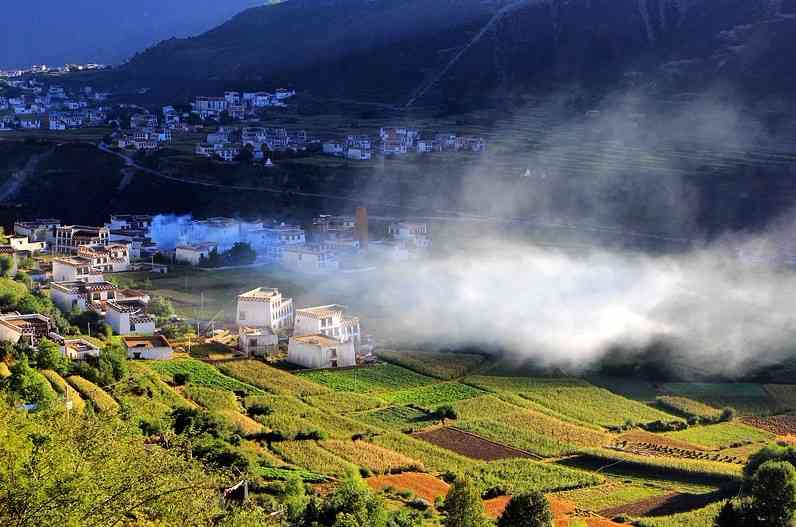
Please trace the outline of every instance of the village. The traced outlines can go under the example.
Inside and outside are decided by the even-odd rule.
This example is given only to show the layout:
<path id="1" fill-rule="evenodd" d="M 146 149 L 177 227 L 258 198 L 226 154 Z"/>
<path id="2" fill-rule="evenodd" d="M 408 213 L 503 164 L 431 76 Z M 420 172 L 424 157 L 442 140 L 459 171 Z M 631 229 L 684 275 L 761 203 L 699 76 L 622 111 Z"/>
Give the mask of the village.
<path id="1" fill-rule="evenodd" d="M 196 344 L 209 342 L 232 356 L 283 360 L 292 365 L 309 369 L 350 367 L 373 360 L 373 338 L 362 334 L 359 321 L 332 297 L 327 305 L 299 307 L 277 288 L 251 284 L 251 289 L 237 294 L 234 321 L 216 320 L 218 314 L 203 322 L 200 316 L 190 323 L 170 310 L 165 316 L 161 308 L 166 299 L 153 297 L 148 291 L 120 285 L 132 274 L 163 275 L 185 269 L 202 269 L 210 275 L 232 268 L 247 269 L 274 266 L 297 277 L 323 275 L 331 278 L 349 263 L 370 250 L 381 261 L 402 261 L 426 254 L 432 244 L 429 224 L 396 221 L 385 224 L 382 239 L 371 240 L 366 208 L 358 208 L 355 216 L 319 215 L 307 229 L 277 221 L 245 221 L 228 218 L 195 219 L 165 215 L 119 214 L 102 226 L 65 225 L 58 219 L 39 219 L 17 222 L 5 245 L 0 245 L 0 255 L 11 260 L 8 268 L 25 274 L 34 289 L 47 294 L 64 316 L 75 318 L 87 312 L 85 333 L 106 331 L 119 337 L 129 359 L 166 360 L 173 358 L 176 348 L 181 352 L 190 351 L 192 343 L 184 338 L 192 333 Z M 9 313 L 0 315 L 0 340 L 15 344 L 22 342 L 35 347 L 42 338 L 58 343 L 64 356 L 76 361 L 99 357 L 101 350 L 96 342 L 84 337 L 58 334 L 53 323 L 45 313 Z M 177 338 L 178 348 L 168 338 Z"/>

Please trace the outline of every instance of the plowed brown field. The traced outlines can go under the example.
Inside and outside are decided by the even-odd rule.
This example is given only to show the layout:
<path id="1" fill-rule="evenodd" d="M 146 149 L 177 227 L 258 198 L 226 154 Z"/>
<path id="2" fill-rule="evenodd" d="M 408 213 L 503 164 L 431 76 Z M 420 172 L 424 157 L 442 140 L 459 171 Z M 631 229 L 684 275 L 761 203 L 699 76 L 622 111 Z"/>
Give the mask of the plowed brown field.
<path id="1" fill-rule="evenodd" d="M 439 428 L 414 434 L 417 437 L 433 444 L 473 459 L 489 461 L 511 458 L 537 458 L 529 453 L 487 440 L 478 436 L 453 428 Z"/>
<path id="2" fill-rule="evenodd" d="M 388 487 L 392 487 L 399 490 L 407 490 L 430 503 L 433 504 L 436 498 L 447 494 L 449 485 L 443 481 L 429 474 L 412 472 L 407 472 L 399 474 L 379 476 L 367 478 L 367 483 L 373 490 L 378 491 Z"/>
<path id="3" fill-rule="evenodd" d="M 779 435 L 785 436 L 790 435 L 796 435 L 796 415 L 778 415 L 780 416 L 762 417 L 755 417 L 751 416 L 741 418 L 744 423 L 773 433 Z"/>

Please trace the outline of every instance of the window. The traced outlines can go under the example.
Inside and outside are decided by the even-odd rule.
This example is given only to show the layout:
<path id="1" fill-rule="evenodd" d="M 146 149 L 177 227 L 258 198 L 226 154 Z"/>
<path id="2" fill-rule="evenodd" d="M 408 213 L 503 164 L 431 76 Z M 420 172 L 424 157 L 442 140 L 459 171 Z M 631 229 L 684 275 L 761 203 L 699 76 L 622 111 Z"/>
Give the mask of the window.
<path id="1" fill-rule="evenodd" d="M 244 311 L 240 311 L 239 314 L 239 320 L 246 320 L 246 312 Z"/>

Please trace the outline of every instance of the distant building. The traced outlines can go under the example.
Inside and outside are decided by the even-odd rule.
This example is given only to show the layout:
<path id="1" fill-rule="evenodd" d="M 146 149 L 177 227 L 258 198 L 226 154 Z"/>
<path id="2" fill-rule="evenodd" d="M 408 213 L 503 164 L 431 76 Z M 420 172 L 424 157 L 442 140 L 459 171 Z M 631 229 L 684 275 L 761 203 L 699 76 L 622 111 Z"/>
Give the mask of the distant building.
<path id="1" fill-rule="evenodd" d="M 188 263 L 192 265 L 199 265 L 203 259 L 207 259 L 210 253 L 218 248 L 217 243 L 202 243 L 204 244 L 190 245 L 180 245 L 175 248 L 175 261 L 183 263 Z"/>
<path id="2" fill-rule="evenodd" d="M 50 286 L 50 296 L 57 307 L 65 313 L 80 312 L 90 309 L 104 316 L 104 305 L 107 301 L 116 299 L 118 286 L 104 280 L 92 282 L 79 281 L 69 282 L 53 282 Z"/>
<path id="3" fill-rule="evenodd" d="M 320 307 L 305 308 L 296 310 L 294 326 L 294 336 L 311 335 L 323 335 L 344 342 L 352 342 L 355 352 L 359 352 L 361 340 L 360 324 L 358 318 L 345 316 L 345 306 L 337 305 L 318 306 Z"/>
<path id="4" fill-rule="evenodd" d="M 55 243 L 53 249 L 54 253 L 60 255 L 65 254 L 74 255 L 78 254 L 79 248 L 85 245 L 107 245 L 109 241 L 109 230 L 105 227 L 79 226 L 58 226 L 55 230 Z"/>
<path id="5" fill-rule="evenodd" d="M 429 248 L 432 244 L 430 227 L 428 223 L 406 222 L 396 222 L 388 225 L 387 232 L 395 240 L 409 242 L 417 248 L 422 249 Z"/>
<path id="6" fill-rule="evenodd" d="M 43 251 L 46 247 L 46 243 L 42 241 L 31 242 L 27 236 L 12 236 L 8 238 L 9 244 L 7 245 L 11 246 L 15 253 L 25 253 L 32 255 L 38 252 Z"/>
<path id="7" fill-rule="evenodd" d="M 94 344 L 86 340 L 78 338 L 65 338 L 55 333 L 49 333 L 48 338 L 60 346 L 62 355 L 74 361 L 83 361 L 89 358 L 99 358 L 101 350 Z"/>
<path id="8" fill-rule="evenodd" d="M 339 263 L 334 252 L 320 245 L 298 245 L 284 248 L 281 253 L 280 264 L 287 269 L 298 272 L 313 273 L 330 271 L 339 269 Z"/>
<path id="9" fill-rule="evenodd" d="M 102 272 L 108 273 L 121 272 L 127 272 L 130 268 L 130 250 L 129 245 L 117 243 L 109 243 L 106 245 L 84 245 L 78 248 L 78 255 L 90 260 L 92 266 Z"/>
<path id="10" fill-rule="evenodd" d="M 146 306 L 141 302 L 137 300 L 111 300 L 106 303 L 106 320 L 116 334 L 121 335 L 137 334 L 140 335 L 153 335 L 156 329 L 156 322 L 155 317 L 147 314 L 145 310 Z"/>
<path id="11" fill-rule="evenodd" d="M 122 336 L 122 343 L 127 352 L 128 359 L 135 360 L 170 360 L 173 356 L 173 350 L 168 340 L 163 335 L 156 335 L 154 336 Z"/>
<path id="12" fill-rule="evenodd" d="M 337 340 L 321 335 L 307 335 L 290 337 L 288 351 L 288 362 L 311 369 L 347 367 L 356 366 L 356 356 L 352 342 L 343 343 Z"/>
<path id="13" fill-rule="evenodd" d="M 52 274 L 54 282 L 69 282 L 86 281 L 84 282 L 98 281 L 102 279 L 102 272 L 93 266 L 91 259 L 80 256 L 64 257 L 52 259 Z"/>
<path id="14" fill-rule="evenodd" d="M 266 327 L 254 327 L 241 325 L 238 329 L 238 334 L 239 350 L 249 356 L 266 357 L 274 353 L 278 350 L 279 338 L 273 331 Z"/>
<path id="15" fill-rule="evenodd" d="M 61 220 L 57 219 L 38 219 L 14 223 L 14 234 L 21 236 L 26 236 L 29 240 L 39 242 L 54 243 L 55 239 L 55 229 L 61 226 Z"/>

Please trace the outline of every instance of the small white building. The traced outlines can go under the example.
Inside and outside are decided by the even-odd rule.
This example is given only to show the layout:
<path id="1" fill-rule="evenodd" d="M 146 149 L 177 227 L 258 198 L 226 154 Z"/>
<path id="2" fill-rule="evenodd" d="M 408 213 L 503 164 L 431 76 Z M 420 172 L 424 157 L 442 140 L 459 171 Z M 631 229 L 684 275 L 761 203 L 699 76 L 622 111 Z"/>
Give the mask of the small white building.
<path id="1" fill-rule="evenodd" d="M 324 247 L 307 245 L 305 246 L 293 246 L 284 248 L 281 253 L 280 264 L 287 269 L 298 272 L 311 273 L 321 273 L 339 269 L 339 263 L 334 252 Z"/>
<path id="2" fill-rule="evenodd" d="M 361 339 L 360 324 L 358 317 L 345 317 L 345 306 L 339 305 L 327 305 L 296 310 L 294 325 L 294 336 L 315 335 L 321 335 L 335 339 L 342 342 L 353 342 L 355 352 L 359 352 Z"/>
<path id="3" fill-rule="evenodd" d="M 238 331 L 239 350 L 249 356 L 266 357 L 270 355 L 278 350 L 279 339 L 277 335 L 267 327 L 261 327 L 239 326 Z"/>
<path id="4" fill-rule="evenodd" d="M 21 341 L 34 346 L 38 343 L 40 339 L 45 337 L 51 332 L 52 324 L 49 318 L 39 314 L 29 314 L 23 315 L 17 312 L 13 313 L 0 314 L 0 341 L 7 341 L 15 344 Z"/>
<path id="5" fill-rule="evenodd" d="M 130 248 L 128 244 L 118 243 L 109 243 L 106 245 L 97 244 L 93 245 L 86 245 L 79 247 L 78 252 L 79 256 L 90 260 L 92 266 L 102 272 L 112 273 L 129 271 L 130 265 Z"/>
<path id="6" fill-rule="evenodd" d="M 74 311 L 81 312 L 91 308 L 99 313 L 104 313 L 103 304 L 109 300 L 116 300 L 118 287 L 111 283 L 104 281 L 92 282 L 77 281 L 73 282 L 53 282 L 50 287 L 50 296 L 54 303 L 62 312 L 69 313 Z"/>
<path id="7" fill-rule="evenodd" d="M 54 282 L 72 282 L 83 281 L 87 282 L 102 279 L 102 272 L 93 267 L 90 259 L 79 256 L 69 257 L 55 258 L 52 262 L 53 269 L 52 274 Z"/>
<path id="8" fill-rule="evenodd" d="M 128 335 L 132 334 L 141 335 L 151 335 L 155 333 L 156 327 L 156 321 L 154 316 L 148 315 L 145 311 L 145 305 L 141 302 L 137 300 L 120 300 L 118 299 L 106 302 L 106 321 L 112 328 L 115 333 L 119 335 Z"/>
<path id="9" fill-rule="evenodd" d="M 195 245 L 180 245 L 175 248 L 175 261 L 183 263 L 188 263 L 192 265 L 198 265 L 204 259 L 206 259 L 213 250 L 217 250 L 218 244 L 209 242 Z"/>
<path id="10" fill-rule="evenodd" d="M 126 336 L 122 337 L 122 343 L 127 352 L 128 359 L 137 360 L 168 360 L 172 358 L 174 353 L 170 343 L 163 335 L 155 335 L 153 336 Z"/>
<path id="11" fill-rule="evenodd" d="M 321 335 L 307 335 L 305 336 L 295 336 L 290 338 L 288 350 L 288 362 L 311 369 L 350 367 L 356 366 L 356 356 L 352 342 L 343 343 L 337 340 Z"/>
<path id="12" fill-rule="evenodd" d="M 60 346 L 62 355 L 72 360 L 81 361 L 91 358 L 99 358 L 101 351 L 96 345 L 83 339 L 78 338 L 74 339 L 67 339 L 58 334 L 53 332 L 48 335 L 48 338 Z"/>
<path id="13" fill-rule="evenodd" d="M 46 242 L 31 242 L 27 236 L 13 236 L 8 238 L 9 244 L 14 250 L 16 252 L 23 252 L 30 253 L 31 255 L 44 250 L 46 246 Z"/>
<path id="14" fill-rule="evenodd" d="M 238 326 L 266 328 L 275 333 L 281 330 L 287 330 L 293 327 L 294 308 L 293 310 L 293 298 L 284 298 L 278 289 L 270 289 L 261 287 L 242 294 L 238 296 L 236 320 Z"/>

